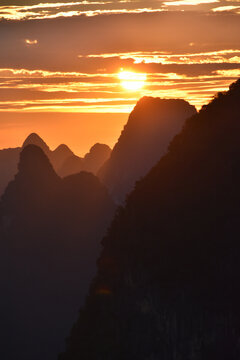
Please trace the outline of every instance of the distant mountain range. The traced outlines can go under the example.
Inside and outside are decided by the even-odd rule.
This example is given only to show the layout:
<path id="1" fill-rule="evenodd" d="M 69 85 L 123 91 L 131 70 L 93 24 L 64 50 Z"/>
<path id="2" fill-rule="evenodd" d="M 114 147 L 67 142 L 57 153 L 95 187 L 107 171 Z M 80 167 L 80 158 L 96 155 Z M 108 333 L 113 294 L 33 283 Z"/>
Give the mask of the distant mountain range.
<path id="1" fill-rule="evenodd" d="M 109 159 L 111 152 L 110 146 L 103 144 L 97 143 L 92 146 L 89 152 L 82 158 L 79 157 L 73 154 L 65 159 L 61 167 L 59 167 L 59 173 L 62 177 L 82 171 L 90 172 L 96 175 L 103 164 Z"/>
<path id="2" fill-rule="evenodd" d="M 166 152 L 169 144 L 172 139 L 181 129 L 186 119 L 195 114 L 197 110 L 187 102 L 179 99 L 164 99 L 149 97 L 143 97 L 139 101 L 130 115 L 127 123 L 114 147 L 110 157 L 99 170 L 98 175 L 101 180 L 106 186 L 116 202 L 123 203 L 127 194 L 133 189 L 136 181 L 147 174 L 147 173 Z"/>
<path id="3" fill-rule="evenodd" d="M 97 177 L 90 173 L 82 172 L 62 178 L 57 175 L 49 159 L 49 148 L 35 135 L 31 135 L 41 147 L 29 144 L 33 139 L 27 139 L 21 152 L 17 174 L 7 187 L 0 202 L 0 256 L 1 270 L 0 274 L 1 286 L 0 306 L 1 310 L 1 360 L 12 360 L 18 358 L 26 360 L 49 360 L 61 350 L 66 335 L 86 294 L 89 283 L 95 272 L 96 259 L 100 250 L 100 241 L 106 231 L 115 210 L 115 205 L 108 193 Z M 61 152 L 58 147 L 54 155 Z M 63 148 L 65 154 L 71 151 Z M 52 162 L 54 153 L 50 153 Z"/>
<path id="4" fill-rule="evenodd" d="M 19 155 L 22 149 L 28 145 L 32 144 L 40 147 L 48 157 L 56 172 L 62 177 L 83 171 L 87 171 L 96 174 L 99 169 L 110 156 L 111 150 L 108 145 L 96 143 L 84 157 L 84 158 L 79 157 L 73 153 L 67 145 L 63 144 L 59 145 L 53 152 L 37 133 L 32 133 L 24 140 L 22 147 L 6 149 L 0 150 L 0 196 L 2 195 L 7 185 L 14 177 L 17 172 L 17 165 L 19 161 Z"/>
<path id="5" fill-rule="evenodd" d="M 240 360 L 240 319 L 239 304 L 240 300 L 239 265 L 240 246 L 239 242 L 240 234 L 239 220 L 240 210 L 240 80 L 231 85 L 228 92 L 219 94 L 197 114 L 187 120 L 181 132 L 170 144 L 168 151 L 146 176 L 136 184 L 135 188 L 128 198 L 125 207 L 118 210 L 108 233 L 103 240 L 103 250 L 98 261 L 98 272 L 90 288 L 90 292 L 68 339 L 65 353 L 61 354 L 59 360 L 75 360 L 79 359 L 98 360 L 187 360 L 214 360 Z M 112 187 L 114 194 L 122 194 L 118 188 Z M 117 148 L 112 152 L 111 163 L 117 154 Z M 142 156 L 137 161 L 142 162 Z"/>
<path id="6" fill-rule="evenodd" d="M 9 149 L 0 150 L 0 197 L 11 179 L 12 180 L 17 171 L 17 166 L 21 149 L 30 144 L 37 145 L 42 149 L 49 159 L 58 175 L 63 177 L 83 171 L 88 171 L 98 176 L 102 182 L 108 189 L 111 195 L 117 203 L 123 203 L 127 194 L 133 189 L 135 182 L 145 175 L 165 153 L 171 140 L 181 129 L 185 120 L 189 117 L 196 113 L 196 109 L 184 100 L 168 99 L 163 99 L 148 97 L 144 97 L 139 101 L 130 115 L 129 119 L 112 151 L 107 145 L 98 143 L 91 147 L 90 151 L 82 158 L 74 154 L 68 146 L 64 144 L 59 145 L 53 152 L 44 141 L 37 134 L 33 133 L 28 136 L 24 142 L 21 148 Z"/>

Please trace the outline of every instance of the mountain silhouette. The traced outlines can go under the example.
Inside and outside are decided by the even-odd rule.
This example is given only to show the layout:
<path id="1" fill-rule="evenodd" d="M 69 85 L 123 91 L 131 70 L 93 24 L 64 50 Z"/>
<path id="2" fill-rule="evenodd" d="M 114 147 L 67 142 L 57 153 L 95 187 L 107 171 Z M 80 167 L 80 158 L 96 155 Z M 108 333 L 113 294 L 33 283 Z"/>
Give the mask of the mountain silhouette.
<path id="1" fill-rule="evenodd" d="M 51 151 L 46 143 L 42 140 L 40 136 L 35 133 L 31 133 L 25 140 L 22 145 L 22 147 L 13 148 L 5 149 L 0 150 L 0 197 L 1 197 L 10 181 L 13 180 L 17 172 L 20 153 L 22 149 L 31 144 L 39 146 L 43 150 L 45 154 L 49 157 L 51 153 Z"/>
<path id="2" fill-rule="evenodd" d="M 96 143 L 96 144 L 92 146 L 89 152 L 85 155 L 84 160 L 84 170 L 87 171 L 97 174 L 98 171 L 103 164 L 109 159 L 111 152 L 111 150 L 109 146 L 104 144 Z"/>
<path id="3" fill-rule="evenodd" d="M 136 184 L 134 191 L 128 197 L 125 208 L 119 209 L 106 236 L 103 240 L 103 250 L 99 259 L 97 275 L 91 285 L 89 295 L 67 342 L 66 352 L 58 358 L 62 360 L 74 360 L 78 359 L 99 360 L 113 359 L 117 360 L 178 359 L 213 360 L 240 359 L 240 313 L 239 309 L 240 291 L 239 278 L 240 230 L 239 226 L 240 206 L 240 79 L 231 85 L 228 92 L 219 94 L 197 114 L 186 121 L 182 131 L 170 144 L 168 152 L 144 178 Z"/>
<path id="4" fill-rule="evenodd" d="M 54 168 L 58 173 L 59 175 L 59 171 L 63 165 L 67 158 L 68 159 L 70 157 L 75 156 L 74 154 L 68 146 L 64 144 L 61 144 L 53 151 L 51 153 L 49 156 L 49 157 Z"/>
<path id="5" fill-rule="evenodd" d="M 23 148 L 29 145 L 35 145 L 41 148 L 45 153 L 47 156 L 50 152 L 50 149 L 46 143 L 44 141 L 39 135 L 35 133 L 31 133 L 25 140 L 22 145 L 22 149 Z"/>
<path id="6" fill-rule="evenodd" d="M 171 140 L 181 129 L 185 120 L 189 117 L 196 113 L 195 108 L 185 101 L 176 99 L 164 99 L 149 97 L 143 97 L 139 101 L 130 115 L 127 123 L 123 130 L 117 143 L 114 147 L 109 160 L 103 166 L 99 171 L 98 175 L 102 182 L 106 185 L 114 199 L 119 203 L 123 203 L 126 195 L 133 189 L 135 182 L 145 175 L 165 153 Z"/>
<path id="7" fill-rule="evenodd" d="M 74 156 L 74 154 L 68 146 L 64 144 L 60 144 L 56 149 L 52 151 L 49 147 L 39 135 L 35 133 L 31 133 L 26 139 L 23 144 L 22 147 L 23 148 L 31 144 L 35 145 L 41 148 L 46 155 L 47 155 L 53 166 L 55 171 L 58 173 L 66 159 L 72 156 Z"/>
<path id="8" fill-rule="evenodd" d="M 81 172 L 83 169 L 83 158 L 80 157 L 76 155 L 72 155 L 66 159 L 65 160 L 62 165 L 59 171 L 59 175 L 63 177 Z"/>
<path id="9" fill-rule="evenodd" d="M 49 159 L 40 147 L 33 145 L 26 145 L 21 152 L 18 171 L 13 181 L 9 183 L 0 203 L 0 258 L 2 270 L 0 276 L 2 288 L 0 303 L 2 311 L 1 318 L 1 336 L 4 345 L 1 345 L 1 360 L 12 360 L 18 358 L 29 360 L 52 359 L 61 349 L 65 336 L 69 329 L 87 292 L 88 285 L 95 271 L 96 260 L 100 247 L 100 240 L 107 228 L 115 210 L 115 206 L 107 191 L 95 175 L 84 172 L 61 179 L 56 173 Z"/>
<path id="10" fill-rule="evenodd" d="M 65 176 L 80 172 L 81 171 L 86 171 L 95 174 L 99 171 L 100 167 L 109 159 L 111 152 L 110 146 L 103 144 L 97 143 L 92 146 L 88 153 L 83 158 L 73 155 L 67 158 L 66 159 L 63 164 L 59 171 L 60 176 Z"/>
<path id="11" fill-rule="evenodd" d="M 46 154 L 58 175 L 63 177 L 83 171 L 87 171 L 96 174 L 99 169 L 108 158 L 110 155 L 111 150 L 106 144 L 95 144 L 85 156 L 83 159 L 74 154 L 68 146 L 64 144 L 59 145 L 53 152 L 39 135 L 35 133 L 31 133 L 24 141 L 22 147 L 5 149 L 0 150 L 0 198 L 9 183 L 13 179 L 16 174 L 21 150 L 29 145 L 35 145 L 41 148 L 45 154 Z"/>

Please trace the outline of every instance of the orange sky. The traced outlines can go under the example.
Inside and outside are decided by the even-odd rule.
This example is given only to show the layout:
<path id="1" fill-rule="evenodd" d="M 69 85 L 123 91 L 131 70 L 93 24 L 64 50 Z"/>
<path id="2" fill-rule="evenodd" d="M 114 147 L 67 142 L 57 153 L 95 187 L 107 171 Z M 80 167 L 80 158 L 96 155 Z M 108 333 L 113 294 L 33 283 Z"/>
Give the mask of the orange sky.
<path id="1" fill-rule="evenodd" d="M 107 142 L 111 147 L 117 139 L 130 111 L 141 96 L 147 95 L 171 98 L 183 98 L 199 108 L 211 98 L 216 92 L 225 90 L 240 74 L 240 1 L 214 0 L 186 0 L 166 1 L 158 0 L 52 1 L 20 0 L 2 0 L 0 7 L 0 96 L 0 147 L 19 145 L 30 131 L 38 131 L 52 147 L 64 141 L 78 153 L 86 152 L 94 141 Z M 121 69 L 146 74 L 144 87 L 135 91 L 128 91 L 122 86 L 118 74 Z"/>
<path id="2" fill-rule="evenodd" d="M 60 113 L 43 113 L 38 113 L 8 112 L 2 114 L 4 119 L 0 133 L 0 143 L 2 148 L 21 146 L 26 137 L 32 132 L 38 133 L 53 151 L 59 144 L 64 143 L 70 146 L 72 150 L 76 154 L 81 156 L 86 154 L 92 145 L 98 142 L 107 144 L 112 148 L 120 135 L 122 129 L 127 121 L 128 114 L 109 114 L 107 113 L 94 115 L 96 114 Z"/>

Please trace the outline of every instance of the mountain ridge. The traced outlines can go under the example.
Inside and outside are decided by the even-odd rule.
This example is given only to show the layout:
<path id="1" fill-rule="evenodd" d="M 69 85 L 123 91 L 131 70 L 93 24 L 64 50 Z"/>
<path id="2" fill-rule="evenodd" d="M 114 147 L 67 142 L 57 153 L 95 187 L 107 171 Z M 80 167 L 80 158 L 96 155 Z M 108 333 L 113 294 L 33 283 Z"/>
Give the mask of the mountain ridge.
<path id="1" fill-rule="evenodd" d="M 105 162 L 98 172 L 98 176 L 109 190 L 115 200 L 119 203 L 124 203 L 125 196 L 133 189 L 135 182 L 147 173 L 164 154 L 170 141 L 181 129 L 185 120 L 189 117 L 196 113 L 196 108 L 184 100 L 178 99 L 164 99 L 149 97 L 143 97 L 137 103 L 130 115 L 128 121 L 111 153 L 109 160 Z"/>
<path id="2" fill-rule="evenodd" d="M 12 181 L 8 185 L 0 201 L 0 258 L 2 269 L 0 276 L 2 287 L 0 306 L 2 310 L 1 319 L 4 325 L 0 329 L 1 336 L 4 340 L 1 349 L 1 359 L 12 360 L 18 357 L 30 360 L 49 359 L 60 351 L 65 335 L 78 311 L 79 303 L 81 303 L 87 291 L 88 284 L 95 271 L 95 265 L 100 246 L 100 240 L 107 228 L 115 210 L 115 205 L 107 191 L 96 176 L 91 173 L 83 172 L 62 179 L 55 171 L 48 157 L 40 147 L 30 144 L 22 149 L 17 173 Z"/>
<path id="3" fill-rule="evenodd" d="M 104 360 L 108 359 L 127 360 L 163 359 L 168 360 L 202 359 L 235 360 L 239 359 L 239 325 L 240 321 L 239 308 L 239 240 L 240 192 L 239 188 L 240 172 L 240 148 L 239 144 L 240 124 L 239 118 L 240 80 L 231 85 L 228 92 L 219 94 L 197 114 L 187 120 L 180 134 L 175 137 L 169 146 L 169 151 L 135 187 L 128 197 L 125 207 L 119 208 L 110 228 L 103 240 L 103 249 L 98 262 L 98 271 L 89 289 L 89 294 L 69 337 L 66 343 L 66 351 L 59 356 L 59 360 L 74 360 L 86 357 L 90 360 Z"/>
<path id="4" fill-rule="evenodd" d="M 52 151 L 41 137 L 36 133 L 32 133 L 27 136 L 22 145 L 22 147 L 3 149 L 0 150 L 0 198 L 6 188 L 9 181 L 13 180 L 14 176 L 17 172 L 17 167 L 21 150 L 27 146 L 32 144 L 40 147 L 49 158 L 56 172 L 61 176 L 65 176 L 82 171 L 82 170 L 89 171 L 95 174 L 98 170 L 98 169 L 107 158 L 111 150 L 106 144 L 100 144 L 102 148 L 107 148 L 108 155 L 101 155 L 101 148 L 99 151 L 92 155 L 91 149 L 99 145 L 98 143 L 92 146 L 90 150 L 90 158 L 83 163 L 81 158 L 74 154 L 70 148 L 65 144 L 61 144 Z M 84 157 L 88 156 L 88 152 Z"/>

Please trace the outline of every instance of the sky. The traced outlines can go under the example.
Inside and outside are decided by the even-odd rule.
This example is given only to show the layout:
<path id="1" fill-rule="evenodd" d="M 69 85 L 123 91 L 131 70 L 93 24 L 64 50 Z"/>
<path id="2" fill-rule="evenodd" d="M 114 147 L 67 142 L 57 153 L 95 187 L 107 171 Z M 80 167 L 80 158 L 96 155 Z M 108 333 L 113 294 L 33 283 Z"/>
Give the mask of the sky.
<path id="1" fill-rule="evenodd" d="M 240 1 L 216 0 L 112 0 L 75 1 L 0 0 L 0 148 L 20 145 L 28 134 L 33 131 L 38 132 L 52 148 L 63 142 L 68 144 L 77 154 L 83 155 L 94 142 L 101 142 L 113 146 L 127 120 L 128 115 L 140 97 L 145 95 L 166 98 L 182 98 L 199 108 L 213 97 L 216 92 L 226 90 L 231 82 L 240 77 Z M 133 72 L 144 76 L 143 86 L 138 89 L 124 86 L 120 72 Z"/>

